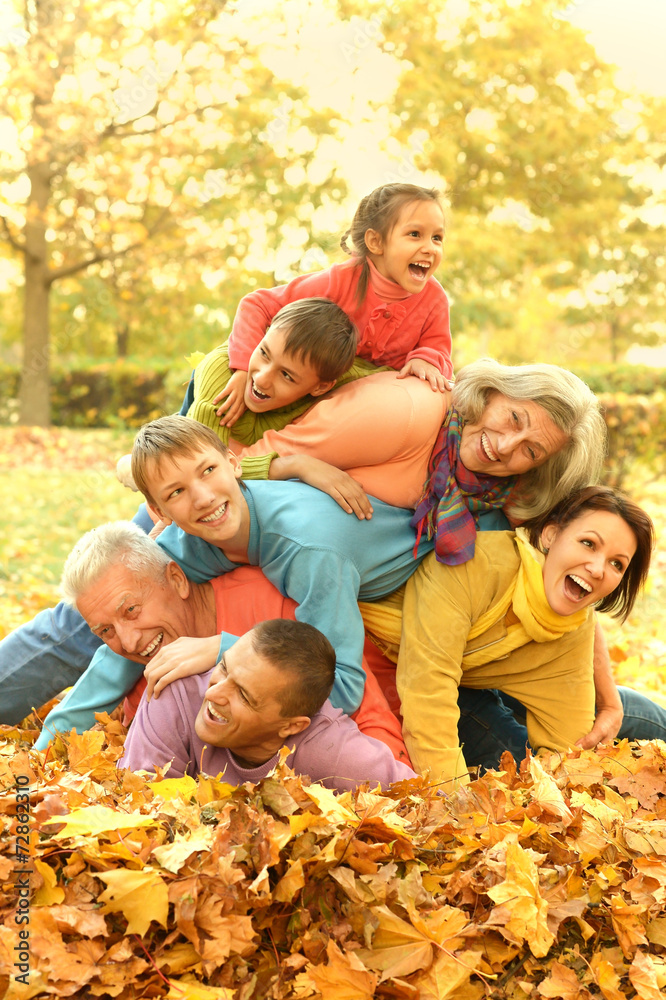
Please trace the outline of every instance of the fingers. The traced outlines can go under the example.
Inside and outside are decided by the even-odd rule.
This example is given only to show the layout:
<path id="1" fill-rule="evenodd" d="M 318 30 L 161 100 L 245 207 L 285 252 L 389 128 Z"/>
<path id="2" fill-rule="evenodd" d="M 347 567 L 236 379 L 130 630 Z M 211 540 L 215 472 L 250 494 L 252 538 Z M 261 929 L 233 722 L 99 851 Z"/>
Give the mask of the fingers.
<path id="1" fill-rule="evenodd" d="M 347 477 L 348 481 L 331 489 L 330 494 L 346 512 L 355 514 L 359 520 L 370 520 L 373 513 L 373 508 L 369 498 L 360 485 L 351 477 Z"/>
<path id="2" fill-rule="evenodd" d="M 346 498 L 347 512 L 355 514 L 359 520 L 367 520 L 371 519 L 373 513 L 373 509 L 366 494 L 362 493 L 359 495 L 354 495 Z"/>
<path id="3" fill-rule="evenodd" d="M 232 405 L 228 410 L 225 417 L 220 419 L 220 425 L 230 428 L 233 426 L 246 410 L 246 408 L 242 397 Z"/>

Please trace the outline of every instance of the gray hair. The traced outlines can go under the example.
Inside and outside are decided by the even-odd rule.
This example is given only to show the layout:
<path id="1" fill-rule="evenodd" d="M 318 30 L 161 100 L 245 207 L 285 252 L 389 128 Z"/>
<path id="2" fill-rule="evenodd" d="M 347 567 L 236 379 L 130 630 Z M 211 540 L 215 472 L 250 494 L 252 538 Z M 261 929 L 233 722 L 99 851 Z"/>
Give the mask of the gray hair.
<path id="1" fill-rule="evenodd" d="M 579 378 L 567 370 L 551 364 L 504 365 L 490 358 L 483 358 L 466 366 L 457 374 L 452 396 L 453 404 L 466 422 L 477 423 L 481 418 L 491 393 L 497 391 L 516 401 L 532 401 L 541 406 L 559 429 L 569 437 L 568 443 L 542 465 L 520 476 L 518 495 L 507 506 L 508 512 L 517 520 L 538 517 L 567 495 L 585 486 L 598 483 L 606 453 L 607 435 L 599 401 L 590 388 Z"/>
<path id="2" fill-rule="evenodd" d="M 129 521 L 118 521 L 105 524 L 84 534 L 75 545 L 66 560 L 60 584 L 60 592 L 64 601 L 75 608 L 80 596 L 101 579 L 104 574 L 115 565 L 120 564 L 136 575 L 153 578 L 160 583 L 164 581 L 166 568 L 171 561 L 163 549 L 134 523 Z"/>

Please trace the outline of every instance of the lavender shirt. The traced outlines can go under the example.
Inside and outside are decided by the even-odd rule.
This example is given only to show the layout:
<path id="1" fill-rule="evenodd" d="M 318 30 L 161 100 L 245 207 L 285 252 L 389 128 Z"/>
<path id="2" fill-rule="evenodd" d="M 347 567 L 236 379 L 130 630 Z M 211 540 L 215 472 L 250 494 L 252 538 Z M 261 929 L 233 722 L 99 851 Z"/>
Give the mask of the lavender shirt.
<path id="1" fill-rule="evenodd" d="M 201 771 L 214 776 L 220 774 L 231 785 L 258 781 L 266 776 L 278 762 L 278 752 L 266 763 L 253 768 L 241 767 L 229 749 L 212 747 L 202 742 L 195 732 L 194 724 L 208 686 L 209 672 L 177 680 L 167 687 L 156 700 L 142 699 L 126 739 L 124 755 L 118 765 L 132 770 L 153 770 L 172 761 L 167 777 L 197 776 Z M 385 786 L 395 781 L 414 778 L 416 773 L 408 766 L 397 761 L 384 743 L 362 733 L 352 719 L 326 701 L 304 732 L 289 737 L 287 743 L 293 750 L 286 762 L 297 774 L 304 774 L 336 791 L 352 790 L 366 780 L 373 786 L 379 783 Z"/>

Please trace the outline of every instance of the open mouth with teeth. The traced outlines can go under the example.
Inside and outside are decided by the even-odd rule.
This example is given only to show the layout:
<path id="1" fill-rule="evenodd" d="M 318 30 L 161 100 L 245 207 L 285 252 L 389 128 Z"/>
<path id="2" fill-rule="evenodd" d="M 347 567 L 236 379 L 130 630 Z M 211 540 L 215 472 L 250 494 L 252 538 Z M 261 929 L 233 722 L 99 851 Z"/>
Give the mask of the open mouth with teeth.
<path id="1" fill-rule="evenodd" d="M 492 449 L 489 439 L 484 431 L 481 435 L 481 443 L 482 449 L 487 459 L 494 462 L 499 460 Z"/>
<path id="2" fill-rule="evenodd" d="M 213 706 L 211 702 L 206 701 L 205 710 L 208 720 L 214 723 L 226 725 L 230 720 L 226 718 Z"/>
<path id="3" fill-rule="evenodd" d="M 225 501 L 215 510 L 210 514 L 206 516 L 199 519 L 199 523 L 208 523 L 217 520 L 223 516 L 226 511 L 228 501 Z"/>
<path id="4" fill-rule="evenodd" d="M 251 380 L 249 390 L 249 394 L 252 399 L 258 402 L 262 402 L 266 401 L 270 399 L 269 395 L 260 391 L 256 386 L 254 380 Z"/>
<path id="5" fill-rule="evenodd" d="M 421 262 L 419 263 L 413 263 L 409 264 L 409 271 L 411 276 L 420 280 L 424 280 L 427 278 L 430 268 L 430 264 L 425 262 Z"/>
<path id="6" fill-rule="evenodd" d="M 160 632 L 144 650 L 140 651 L 140 656 L 148 658 L 152 657 L 158 650 L 164 638 L 164 633 Z"/>
<path id="7" fill-rule="evenodd" d="M 585 599 L 591 593 L 592 589 L 591 585 L 575 574 L 569 574 L 565 577 L 564 586 L 565 592 L 571 601 L 579 602 Z"/>

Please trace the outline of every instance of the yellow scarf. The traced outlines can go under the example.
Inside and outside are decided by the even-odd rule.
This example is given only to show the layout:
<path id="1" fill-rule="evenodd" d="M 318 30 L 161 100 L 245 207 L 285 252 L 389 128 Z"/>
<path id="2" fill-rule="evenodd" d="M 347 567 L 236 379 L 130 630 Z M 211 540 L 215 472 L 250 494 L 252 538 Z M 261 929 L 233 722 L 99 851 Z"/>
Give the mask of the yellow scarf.
<path id="1" fill-rule="evenodd" d="M 515 535 L 520 562 L 518 570 L 510 586 L 500 597 L 472 626 L 467 637 L 467 642 L 481 635 L 504 618 L 511 607 L 518 621 L 508 625 L 506 636 L 483 649 L 465 654 L 463 664 L 470 667 L 478 666 L 504 656 L 530 641 L 543 642 L 551 641 L 580 627 L 588 617 L 589 609 L 583 609 L 569 616 L 560 616 L 553 611 L 546 600 L 542 569 L 545 557 L 529 543 L 526 529 L 518 528 Z M 402 608 L 405 586 L 380 601 L 370 603 L 358 602 L 367 633 L 389 659 L 397 663 L 402 623 Z"/>

